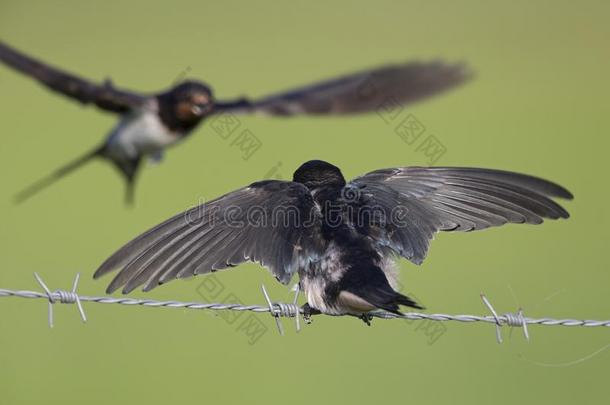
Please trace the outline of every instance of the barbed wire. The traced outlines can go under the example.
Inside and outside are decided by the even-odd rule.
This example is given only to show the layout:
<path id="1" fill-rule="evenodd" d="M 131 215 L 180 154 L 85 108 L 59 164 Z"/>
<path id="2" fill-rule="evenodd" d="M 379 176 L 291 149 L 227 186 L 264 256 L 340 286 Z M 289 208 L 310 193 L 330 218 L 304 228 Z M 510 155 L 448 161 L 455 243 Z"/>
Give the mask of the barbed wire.
<path id="1" fill-rule="evenodd" d="M 31 299 L 44 299 L 48 301 L 48 318 L 49 326 L 53 328 L 53 307 L 55 303 L 70 304 L 76 304 L 81 318 L 83 322 L 88 321 L 81 303 L 86 302 L 104 304 L 112 304 L 158 308 L 177 308 L 197 310 L 226 311 L 248 311 L 260 313 L 270 313 L 275 319 L 280 334 L 285 334 L 280 319 L 284 317 L 295 318 L 296 330 L 300 330 L 300 323 L 299 318 L 303 317 L 306 323 L 310 322 L 309 315 L 303 308 L 298 306 L 297 302 L 299 291 L 297 287 L 293 303 L 273 302 L 263 285 L 262 290 L 267 306 L 218 303 L 184 302 L 171 300 L 167 301 L 161 301 L 149 299 L 138 299 L 126 297 L 118 298 L 106 296 L 88 296 L 78 295 L 77 290 L 80 275 L 76 274 L 71 291 L 58 289 L 52 292 L 38 274 L 34 272 L 34 276 L 44 292 L 24 290 L 18 290 L 0 289 L 0 297 L 13 297 Z M 384 319 L 427 320 L 442 322 L 452 321 L 468 323 L 480 322 L 494 324 L 496 328 L 496 338 L 499 344 L 503 342 L 501 331 L 501 327 L 505 326 L 522 328 L 525 338 L 529 341 L 528 325 L 580 327 L 610 327 L 610 320 L 598 320 L 558 319 L 546 317 L 540 318 L 525 317 L 522 308 L 515 313 L 498 314 L 486 296 L 481 293 L 481 299 L 492 315 L 465 315 L 429 314 L 413 312 L 405 313 L 401 315 L 384 311 L 375 311 L 368 314 L 369 317 Z"/>

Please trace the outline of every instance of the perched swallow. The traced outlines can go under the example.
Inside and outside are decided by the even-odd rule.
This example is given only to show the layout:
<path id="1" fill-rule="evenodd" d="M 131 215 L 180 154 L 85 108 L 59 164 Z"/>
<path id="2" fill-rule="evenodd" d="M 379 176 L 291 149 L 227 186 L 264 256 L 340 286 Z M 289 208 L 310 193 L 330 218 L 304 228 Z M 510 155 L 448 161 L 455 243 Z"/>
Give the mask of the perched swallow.
<path id="1" fill-rule="evenodd" d="M 163 150 L 188 136 L 199 123 L 210 115 L 226 112 L 235 114 L 252 113 L 286 116 L 301 114 L 345 114 L 369 112 L 376 109 L 389 100 L 394 103 L 405 104 L 417 101 L 451 88 L 467 80 L 471 73 L 461 64 L 450 65 L 440 62 L 414 62 L 398 65 L 390 65 L 275 94 L 251 101 L 245 98 L 232 101 L 216 101 L 209 85 L 196 81 L 185 81 L 168 90 L 156 94 L 148 95 L 116 88 L 108 81 L 98 85 L 38 61 L 0 42 L 0 61 L 13 68 L 37 80 L 47 87 L 85 104 L 94 104 L 103 110 L 119 114 L 119 122 L 101 145 L 24 190 L 17 197 L 18 201 L 22 201 L 94 158 L 99 157 L 109 160 L 119 169 L 127 183 L 127 198 L 129 202 L 133 197 L 133 186 L 142 158 L 146 155 L 159 157 Z"/>
<path id="2" fill-rule="evenodd" d="M 414 300 L 396 291 L 395 260 L 399 255 L 418 265 L 425 259 L 431 239 L 439 231 L 472 231 L 512 223 L 540 224 L 545 219 L 569 218 L 569 213 L 551 198 L 573 199 L 572 194 L 561 186 L 539 178 L 511 172 L 487 169 L 444 167 L 408 167 L 377 170 L 346 183 L 340 169 L 324 161 L 314 160 L 305 163 L 296 170 L 291 181 L 268 180 L 255 183 L 179 214 L 135 238 L 107 259 L 94 274 L 95 279 L 114 270 L 121 269 L 106 290 L 111 293 L 120 288 L 125 294 L 141 286 L 145 292 L 169 281 L 232 267 L 247 261 L 256 262 L 267 268 L 280 282 L 287 284 L 296 272 L 307 301 L 305 308 L 309 313 L 346 314 L 360 316 L 368 323 L 368 312 L 378 308 L 398 314 L 400 305 L 421 308 Z"/>

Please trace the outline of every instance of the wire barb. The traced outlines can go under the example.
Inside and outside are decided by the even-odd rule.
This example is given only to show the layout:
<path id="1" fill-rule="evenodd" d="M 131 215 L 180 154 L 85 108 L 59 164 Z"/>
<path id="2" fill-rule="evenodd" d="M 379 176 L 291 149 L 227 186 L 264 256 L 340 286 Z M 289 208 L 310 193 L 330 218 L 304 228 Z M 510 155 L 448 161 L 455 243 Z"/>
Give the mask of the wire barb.
<path id="1" fill-rule="evenodd" d="M 501 328 L 503 325 L 507 325 L 511 327 L 522 327 L 526 340 L 529 341 L 530 339 L 527 324 L 527 319 L 524 317 L 522 308 L 519 308 L 518 313 L 506 313 L 500 317 L 486 296 L 481 292 L 481 298 L 486 307 L 490 310 L 495 321 L 496 331 L 496 337 L 499 344 L 503 343 L 503 340 L 501 332 Z"/>
<path id="2" fill-rule="evenodd" d="M 296 328 L 297 332 L 300 331 L 300 324 L 299 320 L 300 310 L 299 306 L 296 303 L 298 299 L 299 289 L 297 286 L 295 297 L 294 300 L 291 304 L 279 302 L 272 302 L 268 293 L 264 285 L 261 285 L 263 294 L 266 301 L 268 305 L 270 314 L 275 318 L 276 324 L 280 335 L 284 335 L 284 332 L 282 324 L 279 318 L 282 317 L 296 317 Z"/>
<path id="3" fill-rule="evenodd" d="M 79 296 L 76 292 L 80 277 L 80 273 L 77 273 L 73 284 L 72 291 L 60 290 L 60 289 L 53 291 L 52 293 L 39 274 L 35 272 L 34 277 L 44 291 L 48 299 L 48 319 L 49 327 L 53 329 L 54 323 L 53 305 L 58 302 L 65 304 L 76 304 L 81 318 L 84 323 L 87 319 Z"/>
<path id="4" fill-rule="evenodd" d="M 295 319 L 296 331 L 297 333 L 300 332 L 300 320 L 301 310 L 298 306 L 298 299 L 300 291 L 300 283 L 297 283 L 295 287 L 295 294 L 292 305 L 297 308 Z"/>

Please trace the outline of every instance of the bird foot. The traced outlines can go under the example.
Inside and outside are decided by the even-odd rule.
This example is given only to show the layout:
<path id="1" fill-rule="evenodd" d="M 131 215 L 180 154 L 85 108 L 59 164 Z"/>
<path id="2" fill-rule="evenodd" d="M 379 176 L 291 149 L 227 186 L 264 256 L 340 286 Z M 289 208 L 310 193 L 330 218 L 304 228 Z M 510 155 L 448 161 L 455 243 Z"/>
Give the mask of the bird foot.
<path id="1" fill-rule="evenodd" d="M 302 308 L 303 314 L 302 314 L 304 322 L 307 324 L 311 324 L 312 322 L 312 315 L 316 315 L 321 314 L 321 311 L 311 307 L 308 303 L 306 303 L 300 308 Z"/>
<path id="2" fill-rule="evenodd" d="M 359 316 L 359 317 L 367 326 L 371 326 L 371 322 L 373 318 L 373 316 L 372 315 L 368 313 L 365 313 Z"/>

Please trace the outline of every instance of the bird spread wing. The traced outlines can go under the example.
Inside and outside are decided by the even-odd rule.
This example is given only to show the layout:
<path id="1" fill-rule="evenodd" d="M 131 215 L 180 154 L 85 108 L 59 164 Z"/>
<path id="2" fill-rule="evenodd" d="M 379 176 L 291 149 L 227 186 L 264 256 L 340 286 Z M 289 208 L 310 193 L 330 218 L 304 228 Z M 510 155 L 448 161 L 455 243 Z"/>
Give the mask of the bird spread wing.
<path id="1" fill-rule="evenodd" d="M 103 110 L 121 113 L 128 111 L 143 104 L 146 98 L 135 93 L 114 88 L 109 81 L 102 84 L 96 84 L 48 65 L 26 55 L 0 42 L 0 61 L 16 70 L 37 80 L 50 89 L 65 95 L 78 101 L 83 104 L 93 103 Z"/>
<path id="2" fill-rule="evenodd" d="M 471 75 L 464 65 L 459 64 L 451 65 L 440 62 L 413 62 L 400 65 L 391 65 L 361 72 L 272 95 L 253 101 L 242 99 L 231 102 L 216 102 L 217 112 L 228 111 L 235 113 L 263 113 L 273 115 L 319 114 L 347 114 L 374 111 L 388 105 L 402 105 L 420 100 L 448 89 L 466 81 Z"/>
<path id="3" fill-rule="evenodd" d="M 554 219 L 569 217 L 568 211 L 552 200 L 553 197 L 569 199 L 573 198 L 570 192 L 558 185 L 536 177 L 504 171 L 472 168 L 433 167 L 407 167 L 380 170 L 369 173 L 348 183 L 345 194 L 356 195 L 352 200 L 374 213 L 379 214 L 371 222 L 371 234 L 380 247 L 387 248 L 417 264 L 421 264 L 426 256 L 430 241 L 437 231 L 472 231 L 512 223 L 540 224 L 544 218 Z"/>
<path id="4" fill-rule="evenodd" d="M 117 269 L 121 269 L 106 290 L 110 293 L 123 286 L 123 293 L 127 293 L 142 285 L 146 291 L 173 279 L 193 276 L 231 267 L 246 261 L 257 262 L 268 268 L 281 283 L 288 283 L 293 273 L 310 261 L 315 259 L 321 250 L 316 244 L 320 239 L 316 237 L 320 227 L 320 213 L 306 187 L 298 183 L 282 181 L 263 181 L 243 188 L 177 215 L 137 237 L 108 258 L 95 273 L 95 278 Z"/>

